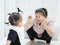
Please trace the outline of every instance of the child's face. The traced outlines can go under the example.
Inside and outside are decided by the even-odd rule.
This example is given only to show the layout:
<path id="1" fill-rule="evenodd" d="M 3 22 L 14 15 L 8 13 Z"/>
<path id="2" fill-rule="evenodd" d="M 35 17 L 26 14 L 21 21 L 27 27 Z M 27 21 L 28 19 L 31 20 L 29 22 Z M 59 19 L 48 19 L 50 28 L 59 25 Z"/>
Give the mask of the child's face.
<path id="1" fill-rule="evenodd" d="M 18 22 L 18 25 L 21 26 L 22 24 L 22 16 L 21 16 Z"/>
<path id="2" fill-rule="evenodd" d="M 41 12 L 37 13 L 35 15 L 35 19 L 38 23 L 40 21 L 40 17 L 42 17 L 43 16 L 44 18 L 43 13 Z"/>

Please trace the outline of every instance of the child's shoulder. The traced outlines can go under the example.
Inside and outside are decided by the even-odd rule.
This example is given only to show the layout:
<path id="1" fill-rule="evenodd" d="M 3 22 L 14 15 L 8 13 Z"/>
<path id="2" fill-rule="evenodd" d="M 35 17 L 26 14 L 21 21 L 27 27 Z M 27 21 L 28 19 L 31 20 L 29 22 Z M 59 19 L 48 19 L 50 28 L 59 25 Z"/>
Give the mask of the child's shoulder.
<path id="1" fill-rule="evenodd" d="M 13 29 L 9 29 L 9 33 L 13 34 L 17 34 L 17 32 Z"/>

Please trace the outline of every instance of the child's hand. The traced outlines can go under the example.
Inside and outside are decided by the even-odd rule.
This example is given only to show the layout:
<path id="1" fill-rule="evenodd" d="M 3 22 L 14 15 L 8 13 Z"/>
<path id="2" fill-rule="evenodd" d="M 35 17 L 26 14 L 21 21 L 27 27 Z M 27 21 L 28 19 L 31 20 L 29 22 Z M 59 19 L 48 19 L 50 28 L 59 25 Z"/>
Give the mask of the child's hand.
<path id="1" fill-rule="evenodd" d="M 32 20 L 32 16 L 28 16 L 28 20 L 31 21 Z"/>
<path id="2" fill-rule="evenodd" d="M 28 16 L 28 19 L 32 19 L 32 16 Z"/>
<path id="3" fill-rule="evenodd" d="M 28 18 L 26 24 L 24 25 L 25 29 L 26 32 L 29 27 L 32 21 L 32 16 L 28 16 Z"/>

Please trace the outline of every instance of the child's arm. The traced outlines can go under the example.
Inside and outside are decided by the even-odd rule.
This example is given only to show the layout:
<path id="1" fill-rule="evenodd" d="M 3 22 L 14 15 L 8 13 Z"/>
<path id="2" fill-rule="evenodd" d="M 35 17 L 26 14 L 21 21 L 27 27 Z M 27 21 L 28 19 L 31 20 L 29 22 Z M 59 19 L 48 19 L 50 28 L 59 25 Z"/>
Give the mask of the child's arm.
<path id="1" fill-rule="evenodd" d="M 10 29 L 9 33 L 7 38 L 6 45 L 10 45 L 12 43 L 10 42 L 15 42 L 17 36 L 16 32 L 12 29 Z"/>
<path id="2" fill-rule="evenodd" d="M 11 41 L 9 40 L 7 40 L 6 45 L 10 45 L 11 43 Z"/>
<path id="3" fill-rule="evenodd" d="M 32 16 L 29 16 L 27 20 L 27 21 L 24 26 L 25 30 L 26 32 L 29 27 L 32 21 Z"/>

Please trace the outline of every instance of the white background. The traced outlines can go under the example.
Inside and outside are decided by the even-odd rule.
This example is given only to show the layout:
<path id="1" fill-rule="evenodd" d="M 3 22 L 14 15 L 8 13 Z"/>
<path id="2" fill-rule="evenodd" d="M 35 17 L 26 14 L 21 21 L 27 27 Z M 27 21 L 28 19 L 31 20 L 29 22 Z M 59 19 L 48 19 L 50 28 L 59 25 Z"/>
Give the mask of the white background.
<path id="1" fill-rule="evenodd" d="M 24 12 L 23 17 L 24 19 L 22 20 L 26 20 L 27 18 L 27 16 L 32 15 L 34 17 L 35 14 L 34 13 L 35 9 L 43 7 L 47 8 L 48 12 L 48 17 L 52 18 L 52 20 L 53 18 L 55 22 L 56 21 L 59 26 L 60 20 L 59 21 L 60 16 L 59 18 L 60 14 L 60 9 L 58 8 L 60 8 L 59 4 L 60 4 L 59 2 L 60 0 L 0 0 L 0 39 L 4 37 L 4 35 L 5 37 L 8 31 L 8 26 L 4 24 L 6 23 L 5 22 L 9 21 L 8 20 L 8 14 L 9 12 L 13 12 L 17 11 L 17 7 L 18 7 Z"/>

